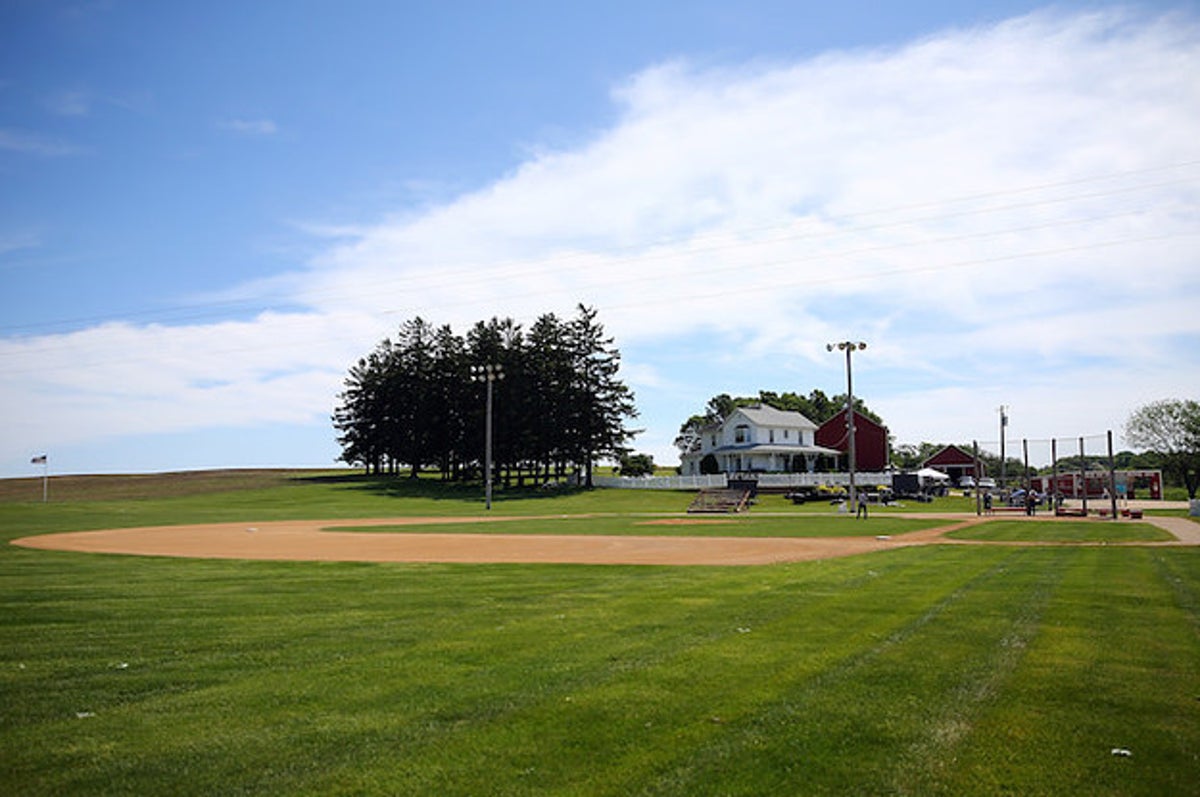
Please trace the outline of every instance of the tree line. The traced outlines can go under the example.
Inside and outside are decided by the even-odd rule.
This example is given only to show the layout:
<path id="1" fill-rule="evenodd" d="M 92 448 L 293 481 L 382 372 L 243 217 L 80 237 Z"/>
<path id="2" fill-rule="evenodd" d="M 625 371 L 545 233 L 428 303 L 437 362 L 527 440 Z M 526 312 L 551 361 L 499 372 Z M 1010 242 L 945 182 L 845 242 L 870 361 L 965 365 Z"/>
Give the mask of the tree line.
<path id="1" fill-rule="evenodd" d="M 1125 439 L 1133 446 L 1153 452 L 1167 478 L 1184 487 L 1190 499 L 1195 499 L 1200 485 L 1200 402 L 1190 399 L 1162 399 L 1137 408 L 1128 418 L 1125 427 Z"/>
<path id="2" fill-rule="evenodd" d="M 553 482 L 578 469 L 590 488 L 595 461 L 627 452 L 626 442 L 637 432 L 626 428 L 626 421 L 637 416 L 632 393 L 618 377 L 620 354 L 600 324 L 596 310 L 579 304 L 574 318 L 562 319 L 553 314 L 542 315 L 526 330 L 509 318 L 477 322 L 464 336 L 456 335 L 448 324 L 438 327 L 419 317 L 402 323 L 394 339 L 385 339 L 349 369 L 333 418 L 343 461 L 374 474 L 395 474 L 406 468 L 412 477 L 435 468 L 445 480 L 475 479 L 483 471 L 487 383 L 479 380 L 478 369 L 491 365 L 499 371 L 493 384 L 493 463 L 504 485 Z"/>

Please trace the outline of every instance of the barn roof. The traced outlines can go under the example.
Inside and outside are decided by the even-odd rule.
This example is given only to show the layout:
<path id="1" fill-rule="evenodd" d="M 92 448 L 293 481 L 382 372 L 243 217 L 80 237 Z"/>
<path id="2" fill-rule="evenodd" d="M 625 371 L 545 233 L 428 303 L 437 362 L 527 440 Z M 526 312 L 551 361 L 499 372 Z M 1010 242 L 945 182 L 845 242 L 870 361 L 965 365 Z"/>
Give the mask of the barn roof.
<path id="1" fill-rule="evenodd" d="M 947 445 L 935 454 L 924 461 L 922 467 L 935 467 L 974 465 L 975 460 L 972 454 L 964 451 L 956 445 Z"/>
<path id="2" fill-rule="evenodd" d="M 870 418 L 857 410 L 854 410 L 854 416 L 856 429 L 864 427 L 872 428 L 882 432 L 887 432 L 887 427 L 880 424 Z M 820 427 L 823 433 L 827 428 L 832 428 L 845 429 L 845 410 L 843 409 L 823 423 Z"/>

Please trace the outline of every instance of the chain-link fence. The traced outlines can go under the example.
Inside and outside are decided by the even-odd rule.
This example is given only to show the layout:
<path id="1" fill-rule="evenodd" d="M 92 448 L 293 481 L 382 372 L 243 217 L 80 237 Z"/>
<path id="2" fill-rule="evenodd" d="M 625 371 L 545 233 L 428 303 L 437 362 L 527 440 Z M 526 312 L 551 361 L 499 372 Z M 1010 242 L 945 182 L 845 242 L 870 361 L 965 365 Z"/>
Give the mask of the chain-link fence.
<path id="1" fill-rule="evenodd" d="M 1091 509 L 1099 514 L 1115 516 L 1131 499 L 1162 499 L 1162 477 L 1160 471 L 1138 470 L 1119 470 L 1115 467 L 1112 431 L 1105 433 L 1078 437 L 1042 439 L 1010 438 L 994 441 L 977 441 L 973 446 L 978 460 L 975 481 L 982 497 L 990 493 L 989 503 L 994 501 L 1005 507 L 1016 506 L 1032 512 L 1038 507 L 1055 510 L 1057 514 L 1087 515 Z"/>

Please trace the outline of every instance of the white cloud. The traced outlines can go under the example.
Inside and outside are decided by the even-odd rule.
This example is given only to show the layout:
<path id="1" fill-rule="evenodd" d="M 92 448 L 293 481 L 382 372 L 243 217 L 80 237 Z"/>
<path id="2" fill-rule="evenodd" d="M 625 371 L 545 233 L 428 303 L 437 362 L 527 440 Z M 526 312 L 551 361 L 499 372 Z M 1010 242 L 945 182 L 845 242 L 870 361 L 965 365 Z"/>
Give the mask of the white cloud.
<path id="1" fill-rule="evenodd" d="M 10 128 L 0 128 L 0 149 L 15 152 L 48 157 L 58 157 L 79 154 L 81 150 L 75 145 L 57 138 L 48 137 L 37 133 Z"/>
<path id="2" fill-rule="evenodd" d="M 222 130 L 245 136 L 272 136 L 278 132 L 278 128 L 275 122 L 269 119 L 230 119 L 218 123 L 218 127 Z"/>
<path id="3" fill-rule="evenodd" d="M 328 418 L 347 366 L 373 343 L 380 326 L 370 320 L 351 316 L 264 314 L 253 320 L 187 327 L 139 326 L 116 322 L 72 333 L 19 340 L 0 341 L 0 361 L 5 362 L 7 381 L 0 393 L 0 415 L 7 420 L 6 443 L 16 448 L 45 447 L 125 435 L 195 430 L 210 427 L 243 427 L 266 423 L 305 423 Z"/>
<path id="4" fill-rule="evenodd" d="M 309 314 L 178 330 L 120 325 L 4 346 L 28 348 L 28 389 L 3 392 L 8 413 L 44 393 L 76 439 L 148 424 L 172 429 L 308 417 L 329 410 L 340 372 L 399 321 L 417 314 L 457 328 L 495 314 L 529 321 L 547 310 L 567 315 L 578 301 L 593 304 L 620 344 L 637 350 L 625 360 L 657 458 L 667 462 L 674 429 L 714 393 L 750 388 L 841 391 L 841 364 L 822 349 L 825 341 L 859 336 L 872 342 L 864 363 L 863 393 L 902 440 L 963 440 L 980 435 L 999 403 L 1036 407 L 1038 435 L 1090 433 L 1117 425 L 1134 403 L 1193 389 L 1200 339 L 1200 292 L 1195 257 L 1200 209 L 1200 81 L 1200 30 L 1191 16 L 1152 18 L 1108 12 L 1078 15 L 1036 14 L 995 26 L 937 34 L 903 48 L 830 54 L 798 62 L 704 71 L 679 61 L 635 75 L 613 92 L 621 112 L 615 126 L 581 147 L 538 154 L 507 177 L 442 205 L 375 224 L 313 225 L 329 234 L 328 247 L 304 272 L 267 281 L 312 309 Z M 239 134 L 272 135 L 277 127 L 270 120 L 231 120 L 221 127 Z M 58 371 L 39 371 L 34 351 L 60 346 Z M 69 373 L 84 354 L 105 366 Z"/>
<path id="5" fill-rule="evenodd" d="M 44 100 L 44 104 L 48 110 L 57 115 L 71 117 L 82 117 L 90 115 L 93 98 L 88 92 L 73 90 L 60 92 L 49 96 Z"/>
<path id="6" fill-rule="evenodd" d="M 32 231 L 26 230 L 21 231 L 15 230 L 0 231 L 0 258 L 14 252 L 36 248 L 41 245 L 41 235 Z M 4 268 L 4 264 L 0 261 L 0 269 Z"/>
<path id="7" fill-rule="evenodd" d="M 593 296 L 605 308 L 645 306 L 658 286 L 671 285 L 671 305 L 630 313 L 623 334 L 657 333 L 724 316 L 718 323 L 763 327 L 763 319 L 822 310 L 805 288 L 816 287 L 821 295 L 876 300 L 884 293 L 896 304 L 973 312 L 1003 289 L 997 273 L 1033 268 L 1050 288 L 1083 276 L 1109 284 L 1120 278 L 1116 267 L 1149 238 L 1195 234 L 1194 224 L 1177 211 L 1196 202 L 1197 151 L 1191 139 L 1200 102 L 1185 63 L 1197 61 L 1195 36 L 1180 43 L 1179 27 L 1156 23 L 1132 28 L 1119 17 L 1058 18 L 1041 15 L 991 29 L 938 37 L 897 52 L 840 55 L 759 72 L 696 72 L 679 65 L 648 71 L 616 94 L 626 108 L 621 124 L 583 149 L 540 156 L 504 180 L 417 219 L 385 224 L 332 251 L 313 281 L 313 301 L 350 283 L 372 285 L 366 304 L 386 303 L 401 312 L 490 301 L 524 315 L 553 297 L 564 303 Z M 756 302 L 754 318 L 728 319 L 729 298 Z M 1186 273 L 1189 264 L 1173 257 L 1160 265 L 1172 276 Z M 1157 167 L 1192 161 L 1192 165 L 1154 172 Z"/>

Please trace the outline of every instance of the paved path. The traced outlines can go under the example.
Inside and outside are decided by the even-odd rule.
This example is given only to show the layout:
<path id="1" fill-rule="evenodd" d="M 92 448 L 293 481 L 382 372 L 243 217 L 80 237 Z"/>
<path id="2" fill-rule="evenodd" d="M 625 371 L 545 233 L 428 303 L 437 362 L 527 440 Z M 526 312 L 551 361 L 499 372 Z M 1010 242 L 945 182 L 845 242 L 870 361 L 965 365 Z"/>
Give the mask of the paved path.
<path id="1" fill-rule="evenodd" d="M 1163 529 L 1177 537 L 1181 544 L 1194 545 L 1200 545 L 1200 524 L 1188 518 L 1174 517 L 1146 516 L 1146 521 Z"/>

